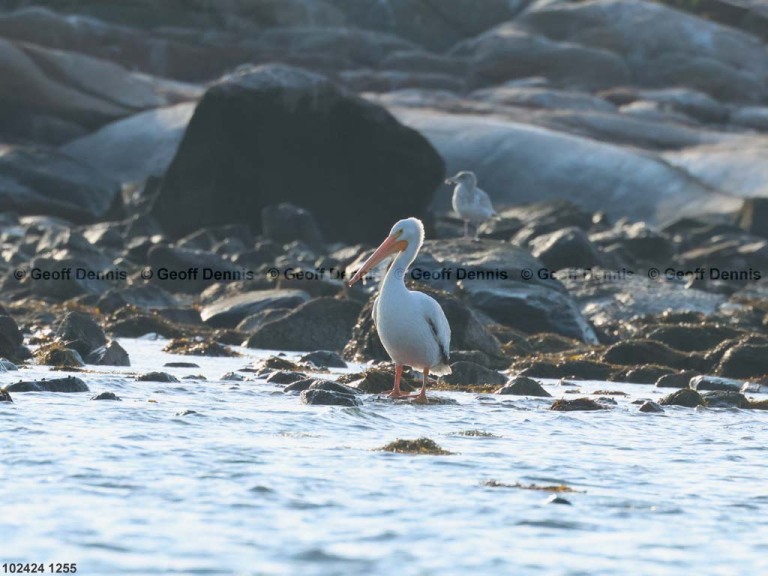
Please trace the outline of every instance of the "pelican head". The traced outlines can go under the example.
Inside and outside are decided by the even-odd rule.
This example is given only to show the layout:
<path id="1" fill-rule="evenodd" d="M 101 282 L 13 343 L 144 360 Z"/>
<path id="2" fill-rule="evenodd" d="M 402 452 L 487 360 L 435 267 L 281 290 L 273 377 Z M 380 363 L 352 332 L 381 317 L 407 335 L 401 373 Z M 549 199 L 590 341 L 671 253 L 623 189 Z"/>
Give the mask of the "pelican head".
<path id="1" fill-rule="evenodd" d="M 386 238 L 349 281 L 347 285 L 351 286 L 387 257 L 404 251 L 413 246 L 417 251 L 423 242 L 424 236 L 424 228 L 422 223 L 419 219 L 412 217 L 398 221 L 392 228 L 389 235 Z"/>
<path id="2" fill-rule="evenodd" d="M 474 173 L 470 171 L 459 171 L 455 176 L 447 178 L 445 181 L 446 184 L 464 184 L 473 187 L 476 185 L 477 181 L 476 177 Z"/>

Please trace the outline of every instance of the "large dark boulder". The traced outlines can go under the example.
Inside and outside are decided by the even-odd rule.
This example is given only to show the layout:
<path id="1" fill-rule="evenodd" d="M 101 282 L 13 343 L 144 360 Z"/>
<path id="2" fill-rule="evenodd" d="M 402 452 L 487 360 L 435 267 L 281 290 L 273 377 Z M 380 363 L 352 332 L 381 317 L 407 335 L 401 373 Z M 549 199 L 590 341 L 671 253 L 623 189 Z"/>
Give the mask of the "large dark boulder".
<path id="1" fill-rule="evenodd" d="M 406 216 L 427 217 L 427 208 L 445 172 L 442 160 L 423 136 L 401 124 L 384 109 L 342 90 L 324 77 L 295 68 L 277 65 L 244 68 L 212 85 L 198 105 L 177 153 L 166 174 L 152 212 L 168 233 L 178 237 L 205 226 L 239 222 L 261 228 L 261 209 L 287 200 L 314 213 L 327 240 L 379 242 L 395 221 Z"/>
<path id="2" fill-rule="evenodd" d="M 68 347 L 77 351 L 82 358 L 87 358 L 90 354 L 98 349 L 107 345 L 107 339 L 103 329 L 92 317 L 87 314 L 73 310 L 66 315 L 56 331 L 56 339 Z"/>

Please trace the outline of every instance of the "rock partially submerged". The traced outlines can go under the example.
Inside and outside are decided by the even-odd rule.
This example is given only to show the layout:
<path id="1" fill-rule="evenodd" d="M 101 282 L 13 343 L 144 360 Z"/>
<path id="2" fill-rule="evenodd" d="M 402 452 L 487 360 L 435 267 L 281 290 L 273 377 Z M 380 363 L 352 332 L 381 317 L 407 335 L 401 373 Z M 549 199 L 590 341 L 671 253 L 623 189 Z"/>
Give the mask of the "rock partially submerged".
<path id="1" fill-rule="evenodd" d="M 89 388 L 83 380 L 72 376 L 64 378 L 46 379 L 31 381 L 22 381 L 5 386 L 3 390 L 14 392 L 58 392 L 65 393 L 88 392 Z"/>
<path id="2" fill-rule="evenodd" d="M 505 395 L 529 396 L 542 397 L 551 397 L 551 395 L 542 387 L 540 383 L 533 379 L 523 376 L 517 376 L 510 382 L 495 392 L 496 394 Z"/>
<path id="3" fill-rule="evenodd" d="M 393 452 L 403 454 L 432 455 L 450 455 L 452 453 L 443 449 L 435 442 L 428 438 L 423 437 L 415 440 L 398 439 L 388 444 L 379 449 L 380 451 Z"/>

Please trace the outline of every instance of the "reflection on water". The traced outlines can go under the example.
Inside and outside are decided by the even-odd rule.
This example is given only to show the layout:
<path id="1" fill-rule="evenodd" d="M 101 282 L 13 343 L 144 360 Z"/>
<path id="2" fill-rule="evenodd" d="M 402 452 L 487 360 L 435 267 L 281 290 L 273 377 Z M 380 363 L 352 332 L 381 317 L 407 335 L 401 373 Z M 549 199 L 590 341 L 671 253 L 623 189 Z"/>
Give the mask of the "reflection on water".
<path id="1" fill-rule="evenodd" d="M 221 375 L 246 365 L 251 359 L 194 358 L 200 369 L 165 369 L 178 377 L 201 373 L 209 379 L 172 384 L 135 382 L 130 375 L 156 369 L 177 357 L 161 353 L 162 342 L 125 340 L 134 367 L 114 369 L 123 376 L 83 373 L 93 394 L 17 393 L 14 404 L 0 405 L 0 562 L 77 562 L 79 574 L 152 573 L 215 574 L 679 574 L 683 569 L 699 574 L 768 574 L 763 534 L 768 533 L 768 464 L 765 438 L 768 412 L 669 408 L 661 415 L 638 413 L 632 399 L 660 395 L 653 386 L 609 384 L 610 388 L 628 392 L 611 411 L 574 413 L 548 412 L 549 400 L 441 393 L 456 399 L 460 405 L 419 406 L 369 401 L 359 408 L 309 407 L 264 381 L 220 382 Z M 395 439 L 428 436 L 454 456 L 410 456 L 374 450 Z M 568 485 L 578 491 L 560 495 L 573 505 L 546 504 L 549 493 L 512 487 L 516 484 Z M 107 390 L 117 392 L 123 402 L 89 401 L 90 395 Z M 52 377 L 47 367 L 22 371 L 24 378 Z M 583 383 L 584 392 L 606 387 L 606 383 Z M 560 397 L 566 388 L 548 384 L 550 393 Z M 20 377 L 12 373 L 1 375 L 3 385 Z M 251 357 L 266 355 L 244 350 Z"/>

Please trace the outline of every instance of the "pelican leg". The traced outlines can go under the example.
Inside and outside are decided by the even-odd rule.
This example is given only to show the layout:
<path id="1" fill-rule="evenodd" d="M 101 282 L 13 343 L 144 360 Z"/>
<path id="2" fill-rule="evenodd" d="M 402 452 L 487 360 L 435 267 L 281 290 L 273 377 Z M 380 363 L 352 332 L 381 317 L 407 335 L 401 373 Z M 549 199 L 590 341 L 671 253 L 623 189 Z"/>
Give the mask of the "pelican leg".
<path id="1" fill-rule="evenodd" d="M 418 394 L 409 396 L 411 398 L 413 398 L 413 403 L 423 404 L 427 404 L 426 390 L 428 379 L 429 371 L 428 367 L 423 370 L 423 382 L 421 390 Z"/>
<path id="2" fill-rule="evenodd" d="M 388 395 L 389 397 L 394 398 L 398 398 L 407 397 L 408 395 L 404 393 L 400 390 L 400 383 L 402 375 L 403 369 L 403 364 L 396 364 L 395 369 L 395 376 L 394 387 L 392 391 Z"/>

